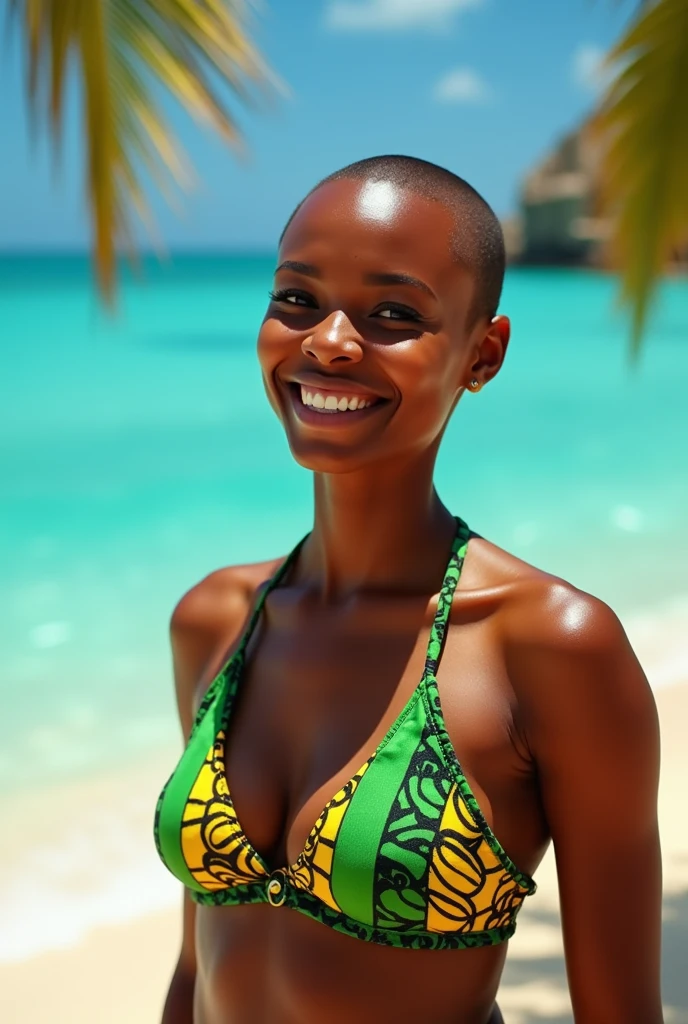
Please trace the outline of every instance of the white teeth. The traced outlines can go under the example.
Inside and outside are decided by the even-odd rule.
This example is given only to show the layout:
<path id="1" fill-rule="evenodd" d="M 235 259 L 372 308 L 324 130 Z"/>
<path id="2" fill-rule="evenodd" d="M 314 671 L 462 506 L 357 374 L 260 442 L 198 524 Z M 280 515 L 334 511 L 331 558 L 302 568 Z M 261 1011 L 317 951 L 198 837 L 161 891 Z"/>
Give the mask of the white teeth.
<path id="1" fill-rule="evenodd" d="M 318 392 L 311 392 L 301 385 L 301 399 L 303 404 L 312 408 L 329 412 L 342 412 L 359 410 L 369 407 L 372 403 L 356 396 L 349 398 L 345 396 L 338 396 L 331 393 L 325 395 Z"/>

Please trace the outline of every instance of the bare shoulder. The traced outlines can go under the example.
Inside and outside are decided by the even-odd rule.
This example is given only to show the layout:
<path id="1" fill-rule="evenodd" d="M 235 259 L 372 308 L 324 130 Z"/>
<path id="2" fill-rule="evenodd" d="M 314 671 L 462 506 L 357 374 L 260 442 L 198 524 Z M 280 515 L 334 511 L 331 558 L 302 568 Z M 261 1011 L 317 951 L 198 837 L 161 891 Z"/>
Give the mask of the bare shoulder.
<path id="1" fill-rule="evenodd" d="M 606 713 L 616 714 L 621 703 L 628 712 L 635 706 L 643 711 L 653 703 L 646 678 L 617 615 L 608 604 L 561 578 L 543 571 L 482 538 L 476 538 L 472 575 L 475 585 L 483 582 L 496 597 L 498 628 L 509 678 L 519 705 L 525 709 L 537 708 L 538 715 L 570 713 L 575 709 L 606 706 Z"/>
<path id="2" fill-rule="evenodd" d="M 177 702 L 184 732 L 188 734 L 195 704 L 241 633 L 257 593 L 273 574 L 283 559 L 278 558 L 256 563 L 225 567 L 210 573 L 184 593 L 174 607 L 170 621 L 170 637 Z"/>
<path id="3" fill-rule="evenodd" d="M 235 625 L 239 625 L 245 616 L 247 608 L 259 587 L 273 574 L 282 559 L 271 559 L 263 562 L 224 567 L 210 573 L 184 593 L 175 606 L 171 618 L 170 627 L 173 634 L 181 636 L 189 632 L 215 632 L 219 630 L 225 634 Z"/>
<path id="4" fill-rule="evenodd" d="M 505 676 L 511 690 L 510 710 L 519 748 L 531 762 L 544 824 L 554 844 L 568 978 L 576 1020 L 654 1022 L 662 1021 L 659 976 L 661 909 L 661 857 L 657 817 L 660 753 L 658 720 L 653 694 L 617 615 L 606 603 L 566 581 L 535 568 L 477 537 L 471 560 L 470 544 L 467 559 L 466 602 L 483 602 L 489 641 L 498 644 Z M 645 937 L 639 948 L 637 935 Z"/>

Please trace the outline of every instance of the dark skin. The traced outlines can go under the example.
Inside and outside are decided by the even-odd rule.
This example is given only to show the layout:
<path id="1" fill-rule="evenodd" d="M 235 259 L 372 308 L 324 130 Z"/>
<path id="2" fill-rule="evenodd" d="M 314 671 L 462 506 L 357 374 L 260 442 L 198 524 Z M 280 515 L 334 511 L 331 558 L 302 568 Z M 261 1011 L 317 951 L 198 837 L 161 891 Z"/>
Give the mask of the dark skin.
<path id="1" fill-rule="evenodd" d="M 446 423 L 473 377 L 485 386 L 500 371 L 510 336 L 506 317 L 468 319 L 475 292 L 474 275 L 451 257 L 452 215 L 443 204 L 391 186 L 376 205 L 360 181 L 341 180 L 324 185 L 305 202 L 284 236 L 271 302 L 259 335 L 259 354 L 268 398 L 284 426 L 294 458 L 315 473 L 315 525 L 288 580 L 268 596 L 262 621 L 249 646 L 247 670 L 227 740 L 226 771 L 237 813 L 250 842 L 272 868 L 294 862 L 323 806 L 374 749 L 417 685 L 455 524 L 433 488 L 434 461 Z M 652 694 L 617 618 L 604 603 L 473 535 L 456 595 L 438 678 L 447 731 L 487 821 L 518 868 L 532 875 L 553 839 L 557 860 L 567 966 L 576 1024 L 659 1024 L 663 1020 L 659 987 L 661 869 L 656 810 L 659 757 L 658 723 Z M 399 950 L 352 939 L 288 909 L 268 906 L 196 907 L 185 898 L 184 942 L 163 1015 L 163 1024 L 374 1024 L 378 1023 L 499 1024 L 496 995 L 508 944 L 465 950 Z M 282 560 L 220 569 L 183 596 L 172 616 L 171 635 L 179 710 L 185 736 L 204 691 L 234 648 L 258 592 Z M 301 384 L 324 395 L 364 396 L 374 403 L 360 414 L 318 414 L 301 403 Z M 405 275 L 421 283 L 394 281 L 390 275 Z"/>

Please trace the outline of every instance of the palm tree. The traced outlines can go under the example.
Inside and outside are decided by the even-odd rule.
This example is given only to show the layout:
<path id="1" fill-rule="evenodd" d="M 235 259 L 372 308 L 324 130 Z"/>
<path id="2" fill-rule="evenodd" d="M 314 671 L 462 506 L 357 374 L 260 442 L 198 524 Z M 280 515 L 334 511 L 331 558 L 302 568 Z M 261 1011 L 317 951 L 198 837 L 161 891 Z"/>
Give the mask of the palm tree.
<path id="1" fill-rule="evenodd" d="M 602 172 L 602 198 L 615 226 L 611 248 L 622 275 L 621 302 L 630 308 L 632 324 L 630 351 L 632 359 L 638 356 L 652 299 L 668 258 L 685 248 L 688 238 L 688 0 L 658 0 L 643 3 L 633 21 L 606 61 L 614 73 L 593 123 L 606 140 Z"/>
<path id="2" fill-rule="evenodd" d="M 266 82 L 270 77 L 245 32 L 244 0 L 9 0 L 11 14 L 20 19 L 28 49 L 29 95 L 35 110 L 46 106 L 56 148 L 59 142 L 65 78 L 73 58 L 81 75 L 87 163 L 87 184 L 92 216 L 94 264 L 101 292 L 109 302 L 114 299 L 116 282 L 116 246 L 124 242 L 133 252 L 131 207 L 151 224 L 141 182 L 142 172 L 147 172 L 167 193 L 172 182 L 186 184 L 191 178 L 188 164 L 165 123 L 154 95 L 163 85 L 196 117 L 207 122 L 231 145 L 240 143 L 236 122 L 222 93 L 228 89 L 240 102 L 250 100 L 249 84 Z"/>
<path id="3" fill-rule="evenodd" d="M 140 182 L 143 167 L 163 186 L 188 180 L 188 166 L 164 122 L 152 94 L 157 84 L 166 87 L 196 116 L 210 123 L 229 143 L 238 144 L 237 126 L 219 90 L 226 86 L 242 101 L 248 100 L 250 82 L 265 82 L 269 76 L 245 31 L 244 0 L 9 0 L 11 10 L 21 17 L 29 52 L 29 93 L 37 108 L 45 99 L 56 145 L 59 140 L 65 73 L 72 55 L 80 67 L 83 85 L 88 190 L 92 211 L 95 265 L 101 290 L 107 298 L 113 298 L 116 279 L 115 255 L 117 242 L 131 242 L 130 205 L 145 218 L 147 210 Z M 621 300 L 630 307 L 632 316 L 631 355 L 639 352 L 650 304 L 667 257 L 688 240 L 688 0 L 645 0 L 632 24 L 608 57 L 616 72 L 594 121 L 608 141 L 603 169 L 603 198 L 615 225 L 613 245 L 622 274 Z"/>

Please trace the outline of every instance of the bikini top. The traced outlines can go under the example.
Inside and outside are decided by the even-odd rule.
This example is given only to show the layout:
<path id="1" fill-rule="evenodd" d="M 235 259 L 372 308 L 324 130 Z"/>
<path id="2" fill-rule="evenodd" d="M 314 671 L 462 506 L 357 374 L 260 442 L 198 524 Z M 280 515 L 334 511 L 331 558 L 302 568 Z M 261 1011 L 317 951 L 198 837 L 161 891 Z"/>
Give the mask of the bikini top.
<path id="1" fill-rule="evenodd" d="M 470 536 L 466 524 L 457 518 L 457 529 L 430 634 L 424 671 L 414 692 L 375 750 L 323 808 L 294 864 L 271 868 L 251 845 L 237 818 L 224 769 L 225 738 L 244 670 L 246 648 L 268 593 L 278 585 L 293 564 L 303 541 L 293 550 L 263 590 L 239 645 L 210 685 L 198 709 L 187 746 L 158 800 L 154 830 L 158 852 L 165 865 L 187 888 L 192 899 L 199 904 L 227 906 L 268 902 L 274 907 L 286 906 L 355 938 L 396 947 L 425 948 L 461 948 L 495 944 L 511 938 L 522 901 L 536 889 L 533 880 L 516 868 L 487 824 L 464 775 L 445 728 L 436 677 L 453 598 Z"/>

